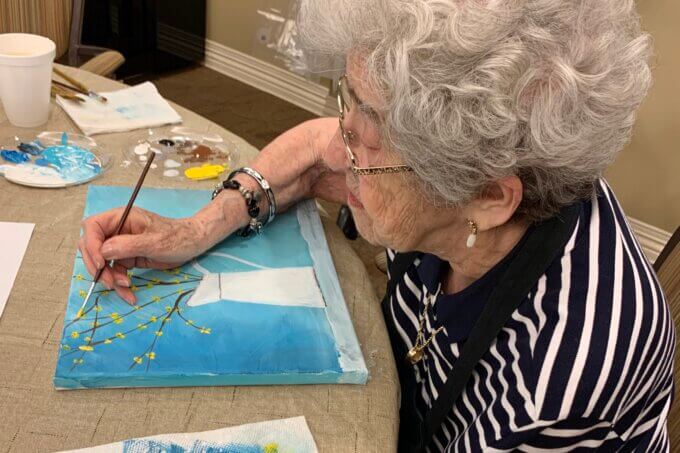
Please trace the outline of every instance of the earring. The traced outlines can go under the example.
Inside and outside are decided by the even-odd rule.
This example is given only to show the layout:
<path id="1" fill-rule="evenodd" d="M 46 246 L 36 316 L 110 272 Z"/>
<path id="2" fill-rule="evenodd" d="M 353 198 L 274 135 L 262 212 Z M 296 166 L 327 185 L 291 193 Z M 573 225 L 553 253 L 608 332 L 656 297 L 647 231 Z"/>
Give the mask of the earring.
<path id="1" fill-rule="evenodd" d="M 466 219 L 468 226 L 470 230 L 470 233 L 467 238 L 466 245 L 468 248 L 472 248 L 476 242 L 478 229 L 477 225 L 474 221 L 470 219 Z"/>

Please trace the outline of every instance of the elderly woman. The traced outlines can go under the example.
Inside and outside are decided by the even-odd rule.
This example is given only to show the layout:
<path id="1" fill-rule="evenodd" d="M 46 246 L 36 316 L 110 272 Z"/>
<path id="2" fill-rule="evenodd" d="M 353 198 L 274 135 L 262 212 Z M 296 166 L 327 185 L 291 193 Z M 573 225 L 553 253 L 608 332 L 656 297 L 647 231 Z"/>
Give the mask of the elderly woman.
<path id="1" fill-rule="evenodd" d="M 102 281 L 130 303 L 135 301 L 124 269 L 132 266 L 166 268 L 183 263 L 240 229 L 255 230 L 274 208 L 280 212 L 303 198 L 317 197 L 349 204 L 362 237 L 387 248 L 390 282 L 383 306 L 402 385 L 400 449 L 439 451 L 560 450 L 584 449 L 657 451 L 667 449 L 666 417 L 672 397 L 673 326 L 664 297 L 616 199 L 601 175 L 629 138 L 636 111 L 650 85 L 650 37 L 641 31 L 632 0 L 331 0 L 307 0 L 300 7 L 299 30 L 307 52 L 318 63 L 344 61 L 345 73 L 339 84 L 340 119 L 322 118 L 293 127 L 262 150 L 249 173 L 237 173 L 207 206 L 191 218 L 173 220 L 139 209 L 132 210 L 124 235 L 109 239 L 121 213 L 118 209 L 86 219 L 80 249 L 92 274 L 112 258 L 117 264 L 103 273 Z"/>

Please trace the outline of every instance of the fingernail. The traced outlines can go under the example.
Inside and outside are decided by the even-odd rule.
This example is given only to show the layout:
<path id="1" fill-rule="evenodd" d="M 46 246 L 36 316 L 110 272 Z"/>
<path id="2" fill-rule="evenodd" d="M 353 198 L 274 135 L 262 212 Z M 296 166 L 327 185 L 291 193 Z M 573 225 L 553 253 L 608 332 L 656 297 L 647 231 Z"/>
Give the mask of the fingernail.
<path id="1" fill-rule="evenodd" d="M 121 279 L 116 279 L 116 283 L 118 286 L 125 287 L 129 287 L 130 285 L 128 281 L 126 279 L 120 278 Z"/>
<path id="2" fill-rule="evenodd" d="M 104 266 L 102 262 L 96 261 L 95 260 L 95 265 L 97 269 L 98 270 L 102 269 Z"/>

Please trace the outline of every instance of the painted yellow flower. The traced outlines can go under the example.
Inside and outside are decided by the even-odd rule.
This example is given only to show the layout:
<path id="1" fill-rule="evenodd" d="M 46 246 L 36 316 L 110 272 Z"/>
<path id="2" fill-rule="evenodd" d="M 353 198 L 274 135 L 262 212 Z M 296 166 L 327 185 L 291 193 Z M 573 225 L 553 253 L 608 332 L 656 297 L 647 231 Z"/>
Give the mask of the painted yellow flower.
<path id="1" fill-rule="evenodd" d="M 184 291 L 183 289 L 179 289 L 175 291 L 177 292 L 175 293 L 180 294 L 184 292 Z"/>
<path id="2" fill-rule="evenodd" d="M 73 359 L 73 363 L 76 364 L 80 364 L 84 363 L 84 360 L 82 359 Z"/>
<path id="3" fill-rule="evenodd" d="M 148 360 L 153 360 L 157 357 L 156 356 L 155 352 L 149 352 L 151 353 L 147 353 L 146 356 L 150 359 Z"/>
<path id="4" fill-rule="evenodd" d="M 135 363 L 140 364 L 142 363 L 143 359 L 140 357 L 134 357 L 133 359 Z"/>
<path id="5" fill-rule="evenodd" d="M 179 279 L 174 279 L 172 282 L 172 283 L 179 284 L 181 283 Z"/>
<path id="6" fill-rule="evenodd" d="M 200 328 L 199 331 L 200 333 L 205 334 L 211 334 L 211 328 Z"/>
<path id="7" fill-rule="evenodd" d="M 141 307 L 139 305 L 135 305 L 133 308 L 133 310 L 137 311 L 141 310 Z"/>
<path id="8" fill-rule="evenodd" d="M 278 445 L 275 443 L 269 443 L 271 444 L 266 444 L 263 449 L 264 449 L 264 453 L 278 453 Z"/>
<path id="9" fill-rule="evenodd" d="M 147 328 L 147 325 L 143 324 L 141 324 L 141 323 L 137 325 L 137 327 L 139 330 L 143 330 Z"/>
<path id="10" fill-rule="evenodd" d="M 139 289 L 136 285 L 132 285 L 130 288 L 130 289 L 132 292 L 136 292 L 140 290 Z"/>
<path id="11" fill-rule="evenodd" d="M 101 294 L 102 297 L 108 296 L 110 293 L 110 291 L 106 290 L 104 291 L 102 291 Z"/>
<path id="12" fill-rule="evenodd" d="M 169 313 L 173 310 L 173 308 L 169 306 L 165 306 L 165 310 L 168 314 Z"/>
<path id="13" fill-rule="evenodd" d="M 84 338 L 84 341 L 89 343 L 92 340 L 91 337 L 88 336 Z"/>
<path id="14" fill-rule="evenodd" d="M 81 274 L 77 274 L 75 277 L 76 280 L 81 281 L 84 279 L 83 275 Z"/>
<path id="15" fill-rule="evenodd" d="M 85 298 L 87 296 L 87 292 L 83 290 L 79 290 L 79 292 L 78 293 L 80 297 Z"/>
<path id="16" fill-rule="evenodd" d="M 124 322 L 124 318 L 117 318 L 113 320 L 114 324 L 120 324 Z"/>
<path id="17" fill-rule="evenodd" d="M 157 317 L 155 316 L 151 316 L 149 320 L 151 321 L 149 322 L 153 322 L 152 323 L 157 321 Z"/>
<path id="18" fill-rule="evenodd" d="M 89 352 L 94 350 L 95 349 L 91 346 L 87 345 L 83 345 L 78 347 L 79 350 Z"/>
<path id="19" fill-rule="evenodd" d="M 76 331 L 72 331 L 74 332 L 71 332 L 70 336 L 75 339 L 79 337 L 79 333 Z"/>
<path id="20" fill-rule="evenodd" d="M 152 289 L 154 285 L 150 282 L 146 284 L 146 288 L 151 289 Z"/>
<path id="21" fill-rule="evenodd" d="M 101 306 L 97 305 L 94 307 L 94 311 L 97 312 L 101 312 L 102 308 Z"/>
<path id="22" fill-rule="evenodd" d="M 189 280 L 189 276 L 187 275 L 185 275 L 183 279 L 186 281 L 187 280 Z"/>
<path id="23" fill-rule="evenodd" d="M 171 318 L 167 317 L 166 319 L 165 317 L 162 321 L 162 323 L 167 323 L 171 321 Z"/>
<path id="24" fill-rule="evenodd" d="M 107 339 L 104 340 L 104 344 L 111 344 L 112 342 L 112 340 L 107 338 Z"/>
<path id="25" fill-rule="evenodd" d="M 110 314 L 110 317 L 115 320 L 116 319 L 120 317 L 120 315 L 116 312 L 114 312 Z"/>
<path id="26" fill-rule="evenodd" d="M 65 344 L 63 344 L 62 347 L 63 350 L 67 350 L 67 351 L 71 349 L 69 345 Z"/>
<path id="27" fill-rule="evenodd" d="M 162 282 L 158 279 L 154 278 L 153 280 L 152 278 L 152 282 L 156 284 L 160 284 L 158 283 Z"/>
<path id="28" fill-rule="evenodd" d="M 170 271 L 171 274 L 177 275 L 182 271 L 178 268 L 175 268 Z"/>
<path id="29" fill-rule="evenodd" d="M 93 327 L 98 327 L 99 325 L 99 323 L 95 321 L 90 324 L 92 328 Z"/>
<path id="30" fill-rule="evenodd" d="M 194 325 L 194 321 L 192 320 L 187 320 L 186 322 L 186 326 L 187 325 L 193 326 Z"/>
<path id="31" fill-rule="evenodd" d="M 161 300 L 162 299 L 158 296 L 154 296 L 151 298 L 152 302 L 160 302 Z"/>
<path id="32" fill-rule="evenodd" d="M 161 331 L 157 331 L 156 330 L 155 335 L 159 337 L 163 335 L 163 332 Z"/>
<path id="33" fill-rule="evenodd" d="M 120 339 L 124 339 L 125 337 L 125 335 L 123 333 L 119 332 L 118 331 L 115 335 L 116 337 Z"/>

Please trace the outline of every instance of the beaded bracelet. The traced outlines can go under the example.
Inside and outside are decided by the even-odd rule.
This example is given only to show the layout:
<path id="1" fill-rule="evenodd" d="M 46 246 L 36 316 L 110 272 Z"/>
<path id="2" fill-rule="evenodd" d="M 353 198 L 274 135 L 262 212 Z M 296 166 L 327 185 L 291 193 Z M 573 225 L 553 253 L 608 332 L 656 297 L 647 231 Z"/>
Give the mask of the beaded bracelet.
<path id="1" fill-rule="evenodd" d="M 258 219 L 260 212 L 260 208 L 258 205 L 261 197 L 259 193 L 250 190 L 242 186 L 237 180 L 227 179 L 218 185 L 216 189 L 213 192 L 212 199 L 214 199 L 224 190 L 238 190 L 244 198 L 250 219 L 248 224 L 237 232 L 238 236 L 247 237 L 254 233 L 259 234 L 263 225 Z"/>
<path id="2" fill-rule="evenodd" d="M 264 225 L 271 223 L 274 219 L 276 215 L 276 208 L 277 208 L 274 194 L 268 181 L 257 171 L 249 167 L 242 167 L 231 172 L 227 179 L 230 180 L 237 174 L 242 173 L 248 175 L 256 181 L 264 193 L 267 199 L 269 207 L 268 217 Z"/>

